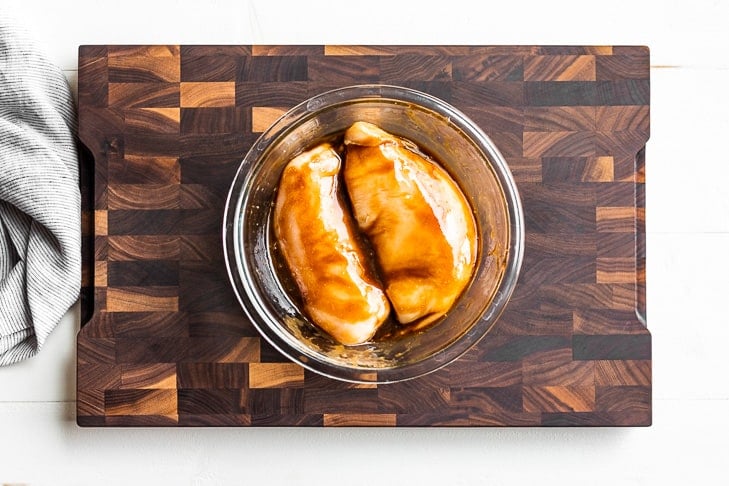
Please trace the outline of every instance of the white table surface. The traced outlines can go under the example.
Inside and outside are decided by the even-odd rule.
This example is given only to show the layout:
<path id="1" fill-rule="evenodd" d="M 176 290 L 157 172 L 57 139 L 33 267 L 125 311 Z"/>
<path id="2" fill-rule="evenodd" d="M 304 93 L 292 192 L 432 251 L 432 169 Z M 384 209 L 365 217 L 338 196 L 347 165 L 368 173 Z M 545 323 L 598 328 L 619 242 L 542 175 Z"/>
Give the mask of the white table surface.
<path id="1" fill-rule="evenodd" d="M 79 319 L 77 306 L 69 311 L 38 356 L 15 366 L 0 368 L 0 484 L 59 485 L 134 484 L 265 484 L 302 483 L 364 485 L 401 482 L 408 484 L 729 484 L 729 382 L 726 352 L 729 335 L 729 192 L 729 156 L 725 146 L 729 138 L 729 3 L 720 1 L 664 2 L 615 1 L 609 2 L 563 1 L 485 4 L 450 0 L 429 8 L 424 1 L 400 5 L 393 1 L 345 2 L 308 1 L 292 3 L 238 0 L 92 1 L 1 0 L 0 11 L 25 26 L 76 88 L 77 48 L 82 44 L 148 43 L 211 44 L 639 44 L 651 47 L 651 138 L 647 147 L 647 234 L 648 324 L 653 336 L 653 427 L 624 429 L 81 429 L 75 423 L 75 337 Z"/>

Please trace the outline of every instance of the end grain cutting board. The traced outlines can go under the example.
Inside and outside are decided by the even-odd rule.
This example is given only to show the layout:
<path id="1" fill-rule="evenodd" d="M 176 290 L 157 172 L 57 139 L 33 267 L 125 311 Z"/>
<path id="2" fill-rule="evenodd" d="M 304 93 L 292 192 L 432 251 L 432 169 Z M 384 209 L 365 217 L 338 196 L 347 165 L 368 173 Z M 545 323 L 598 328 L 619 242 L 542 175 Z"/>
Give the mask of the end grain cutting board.
<path id="1" fill-rule="evenodd" d="M 88 426 L 283 425 L 471 426 L 648 425 L 651 421 L 651 338 L 645 326 L 644 147 L 649 135 L 649 52 L 642 47 L 436 46 L 81 46 L 79 54 L 79 103 L 80 135 L 92 158 L 87 167 L 86 276 L 88 320 L 78 335 L 77 423 Z M 487 337 L 464 357 L 442 370 L 414 381 L 389 385 L 351 385 L 322 378 L 291 363 L 270 347 L 245 317 L 229 285 L 222 254 L 221 227 L 225 196 L 239 162 L 258 134 L 287 109 L 310 96 L 332 88 L 361 83 L 399 84 L 431 93 L 461 109 L 492 137 L 511 166 L 525 205 L 526 245 L 522 275 L 505 313 Z"/>

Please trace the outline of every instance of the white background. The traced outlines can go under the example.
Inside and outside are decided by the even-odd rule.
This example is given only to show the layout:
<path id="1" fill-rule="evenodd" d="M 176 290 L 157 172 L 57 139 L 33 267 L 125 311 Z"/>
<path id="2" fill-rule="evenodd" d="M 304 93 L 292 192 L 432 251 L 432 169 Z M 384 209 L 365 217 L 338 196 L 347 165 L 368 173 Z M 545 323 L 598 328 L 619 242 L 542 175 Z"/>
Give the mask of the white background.
<path id="1" fill-rule="evenodd" d="M 79 311 L 73 307 L 52 335 L 40 355 L 22 364 L 0 369 L 0 484 L 61 485 L 132 484 L 332 484 L 363 485 L 400 483 L 411 484 L 729 484 L 729 381 L 725 355 L 729 338 L 729 194 L 729 157 L 726 147 L 729 140 L 729 3 L 717 1 L 639 2 L 537 1 L 523 5 L 513 1 L 495 3 L 446 0 L 431 8 L 425 1 L 399 4 L 394 1 L 343 2 L 303 1 L 292 3 L 241 0 L 105 1 L 1 0 L 0 15 L 10 15 L 27 28 L 76 89 L 77 47 L 82 44 L 150 43 L 219 44 L 639 44 L 651 47 L 651 137 L 647 149 L 647 232 L 648 324 L 653 336 L 653 427 L 632 429 L 81 429 L 74 424 L 74 353 Z"/>

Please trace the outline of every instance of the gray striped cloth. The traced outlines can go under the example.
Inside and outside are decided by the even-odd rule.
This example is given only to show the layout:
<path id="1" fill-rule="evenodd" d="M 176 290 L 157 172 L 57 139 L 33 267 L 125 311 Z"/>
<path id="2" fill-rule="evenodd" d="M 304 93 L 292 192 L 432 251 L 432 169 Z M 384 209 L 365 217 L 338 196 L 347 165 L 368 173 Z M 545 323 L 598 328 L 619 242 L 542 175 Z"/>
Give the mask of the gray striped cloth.
<path id="1" fill-rule="evenodd" d="M 51 332 L 79 295 L 81 269 L 80 198 L 78 179 L 78 162 L 75 138 L 75 111 L 68 84 L 62 72 L 41 55 L 26 35 L 20 32 L 0 16 L 0 365 L 6 365 L 28 358 L 38 352 Z"/>

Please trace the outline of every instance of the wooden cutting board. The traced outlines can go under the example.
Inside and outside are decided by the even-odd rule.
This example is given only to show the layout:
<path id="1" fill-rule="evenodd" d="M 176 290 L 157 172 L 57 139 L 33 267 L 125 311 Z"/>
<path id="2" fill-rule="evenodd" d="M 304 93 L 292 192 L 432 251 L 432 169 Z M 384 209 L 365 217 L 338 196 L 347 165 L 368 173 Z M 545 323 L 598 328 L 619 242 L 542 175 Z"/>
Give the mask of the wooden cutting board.
<path id="1" fill-rule="evenodd" d="M 77 420 L 83 426 L 283 426 L 614 426 L 651 424 L 651 337 L 645 326 L 645 261 L 644 148 L 649 136 L 649 51 L 645 47 L 434 46 L 82 46 L 79 51 L 79 134 L 89 153 L 85 174 L 85 291 L 83 301 L 88 318 L 78 335 Z M 460 360 L 435 373 L 413 381 L 387 385 L 353 385 L 326 379 L 289 362 L 262 339 L 244 315 L 229 285 L 222 253 L 221 229 L 224 201 L 235 171 L 250 145 L 281 113 L 310 96 L 340 86 L 379 82 L 408 86 L 438 96 L 465 112 L 491 136 L 509 163 L 524 201 L 527 244 L 521 277 L 505 313 L 485 339 Z"/>

